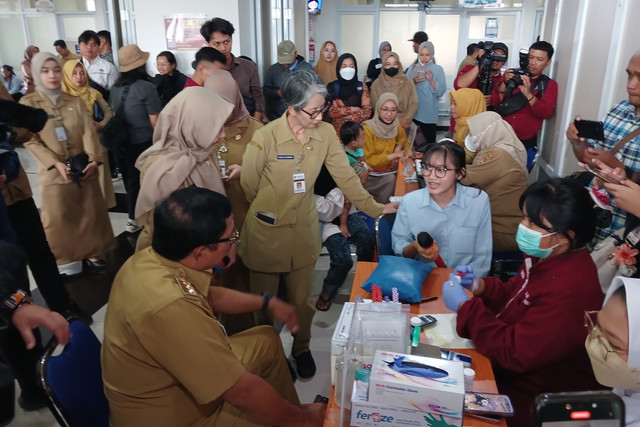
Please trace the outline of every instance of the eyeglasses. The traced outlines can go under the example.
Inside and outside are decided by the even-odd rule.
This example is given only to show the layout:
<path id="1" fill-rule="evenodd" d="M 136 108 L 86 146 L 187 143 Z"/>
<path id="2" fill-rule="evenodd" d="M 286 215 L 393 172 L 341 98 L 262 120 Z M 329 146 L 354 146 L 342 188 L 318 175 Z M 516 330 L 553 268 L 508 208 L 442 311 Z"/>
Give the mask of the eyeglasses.
<path id="1" fill-rule="evenodd" d="M 220 239 L 217 241 L 210 243 L 213 244 L 229 242 L 233 244 L 239 244 L 240 242 L 240 238 L 239 231 L 235 228 L 234 228 L 232 236 L 227 238 Z"/>
<path id="2" fill-rule="evenodd" d="M 301 109 L 301 111 L 307 114 L 310 118 L 310 119 L 314 119 L 328 110 L 331 104 L 331 103 L 327 101 L 324 105 L 321 110 L 317 110 L 313 112 L 309 112 L 303 109 Z"/>
<path id="3" fill-rule="evenodd" d="M 609 353 L 614 353 L 620 355 L 624 355 L 628 353 L 628 350 L 625 350 L 618 348 L 610 343 L 606 338 L 602 336 L 602 332 L 598 324 L 597 317 L 598 311 L 585 311 L 584 320 L 585 318 L 585 326 L 587 329 L 589 337 L 593 339 L 597 339 L 603 351 L 603 355 L 606 362 Z"/>
<path id="4" fill-rule="evenodd" d="M 444 166 L 440 166 L 436 167 L 432 166 L 433 165 L 423 163 L 422 171 L 423 175 L 430 176 L 432 172 L 434 172 L 436 177 L 439 178 L 444 178 L 449 170 L 452 170 Z"/>
<path id="5" fill-rule="evenodd" d="M 399 111 L 397 108 L 380 108 L 380 112 L 385 114 L 396 113 Z"/>

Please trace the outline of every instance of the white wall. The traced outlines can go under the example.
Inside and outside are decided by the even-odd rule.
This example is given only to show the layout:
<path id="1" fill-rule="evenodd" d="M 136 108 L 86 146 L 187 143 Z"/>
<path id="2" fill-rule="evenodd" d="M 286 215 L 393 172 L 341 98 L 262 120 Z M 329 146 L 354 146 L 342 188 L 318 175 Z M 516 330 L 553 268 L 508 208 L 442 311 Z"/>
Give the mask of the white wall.
<path id="1" fill-rule="evenodd" d="M 241 39 L 240 25 L 250 25 L 248 18 L 240 23 L 238 2 L 221 0 L 180 0 L 175 2 L 151 0 L 133 0 L 135 19 L 137 44 L 143 50 L 151 53 L 148 63 L 148 70 L 151 75 L 158 73 L 155 67 L 156 54 L 167 49 L 164 28 L 164 17 L 176 14 L 206 14 L 208 18 L 221 17 L 228 20 L 233 24 L 236 31 L 233 37 L 233 47 L 232 51 L 236 56 L 240 55 Z M 177 58 L 179 70 L 188 75 L 194 74 L 190 63 L 194 60 L 196 50 L 186 50 L 184 51 L 172 51 Z"/>

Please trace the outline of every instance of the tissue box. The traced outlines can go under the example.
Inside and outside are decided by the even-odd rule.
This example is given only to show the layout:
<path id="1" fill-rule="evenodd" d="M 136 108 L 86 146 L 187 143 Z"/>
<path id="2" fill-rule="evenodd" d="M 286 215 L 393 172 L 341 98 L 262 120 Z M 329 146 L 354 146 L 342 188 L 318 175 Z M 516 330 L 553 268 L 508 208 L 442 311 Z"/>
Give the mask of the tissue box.
<path id="1" fill-rule="evenodd" d="M 461 362 L 450 361 L 434 358 L 382 351 L 377 351 L 374 360 L 370 377 L 369 394 L 369 402 L 386 406 L 393 406 L 408 409 L 412 409 L 450 417 L 463 418 L 464 397 L 465 393 L 464 385 L 463 366 Z"/>
<path id="2" fill-rule="evenodd" d="M 419 426 L 432 425 L 427 421 L 445 421 L 448 425 L 452 425 L 458 427 L 462 427 L 462 418 L 452 417 L 433 413 L 423 412 L 413 409 L 408 409 L 381 404 L 368 401 L 368 384 L 365 378 L 357 372 L 352 396 L 350 425 L 360 427 L 378 427 L 382 425 L 395 426 Z"/>

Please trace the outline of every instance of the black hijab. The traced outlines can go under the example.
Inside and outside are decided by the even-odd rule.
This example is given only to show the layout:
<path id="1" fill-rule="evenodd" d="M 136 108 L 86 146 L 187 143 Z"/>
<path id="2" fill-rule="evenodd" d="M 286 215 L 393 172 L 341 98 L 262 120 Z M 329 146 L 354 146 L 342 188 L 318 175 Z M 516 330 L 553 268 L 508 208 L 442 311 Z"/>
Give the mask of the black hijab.
<path id="1" fill-rule="evenodd" d="M 345 106 L 350 106 L 361 107 L 361 97 L 362 93 L 358 91 L 359 83 L 357 73 L 358 73 L 357 60 L 351 53 L 344 53 L 338 59 L 336 65 L 336 73 L 340 88 L 338 94 L 334 95 L 338 99 L 342 100 Z M 356 72 L 351 80 L 346 80 L 340 75 L 340 71 L 343 61 L 348 58 L 353 60 Z"/>

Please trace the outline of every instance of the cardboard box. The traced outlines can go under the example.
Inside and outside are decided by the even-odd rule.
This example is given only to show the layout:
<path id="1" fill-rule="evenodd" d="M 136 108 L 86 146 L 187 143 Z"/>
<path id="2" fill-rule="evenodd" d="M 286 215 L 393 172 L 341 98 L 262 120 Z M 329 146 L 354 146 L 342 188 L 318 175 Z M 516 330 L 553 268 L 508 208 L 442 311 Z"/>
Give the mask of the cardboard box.
<path id="1" fill-rule="evenodd" d="M 464 385 L 463 366 L 461 362 L 443 360 L 441 359 L 381 351 L 377 351 L 373 362 L 370 380 L 368 398 L 370 403 L 422 411 L 445 416 L 457 418 L 463 418 L 464 397 L 465 393 Z"/>
<path id="2" fill-rule="evenodd" d="M 357 381 L 353 391 L 351 407 L 350 425 L 360 427 L 401 426 L 421 426 L 430 425 L 427 420 L 443 420 L 448 424 L 458 427 L 462 427 L 462 418 L 458 418 L 425 412 L 375 403 L 370 402 L 367 395 L 368 387 L 367 383 L 359 385 Z M 358 374 L 356 374 L 356 379 L 358 378 Z"/>

